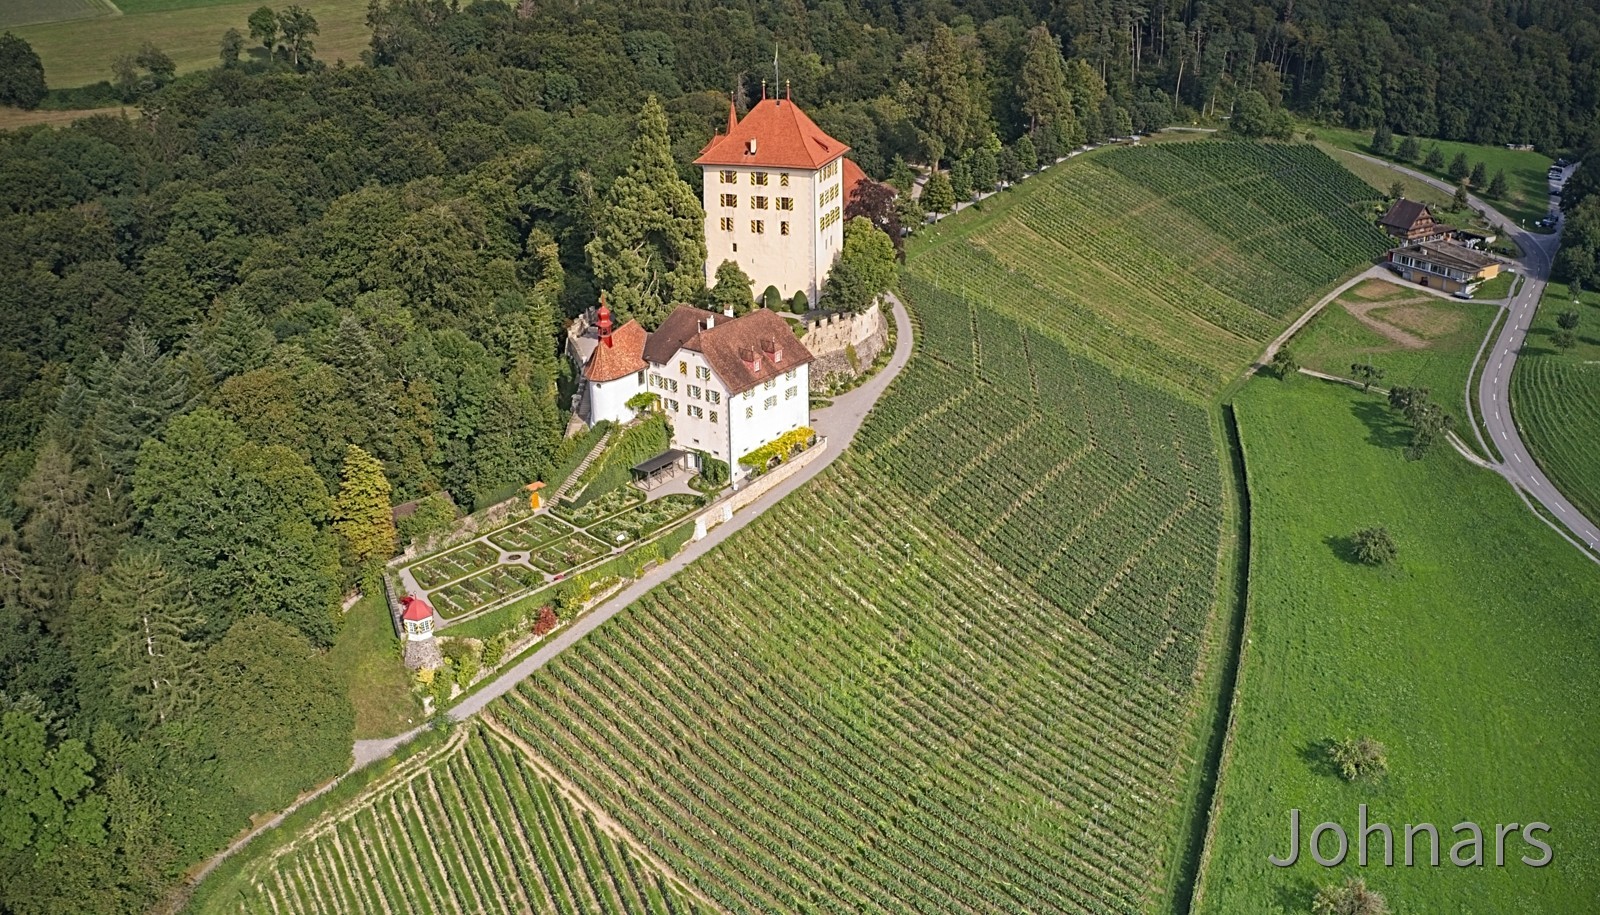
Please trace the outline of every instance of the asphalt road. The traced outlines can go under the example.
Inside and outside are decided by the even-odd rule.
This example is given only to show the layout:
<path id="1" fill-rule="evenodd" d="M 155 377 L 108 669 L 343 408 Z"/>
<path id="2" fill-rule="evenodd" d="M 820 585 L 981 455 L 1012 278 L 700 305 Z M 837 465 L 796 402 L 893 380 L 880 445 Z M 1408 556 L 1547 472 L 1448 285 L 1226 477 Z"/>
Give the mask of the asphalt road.
<path id="1" fill-rule="evenodd" d="M 1508 313 L 1498 336 L 1480 357 L 1482 371 L 1478 388 L 1477 408 L 1482 414 L 1483 425 L 1503 460 L 1493 468 L 1526 496 L 1538 502 L 1548 513 L 1561 521 L 1590 558 L 1600 563 L 1600 527 L 1565 498 L 1541 470 L 1519 434 L 1514 421 L 1510 396 L 1510 383 L 1514 367 L 1549 277 L 1560 237 L 1559 231 L 1545 236 L 1520 229 L 1516 223 L 1479 198 L 1469 195 L 1469 203 L 1505 227 L 1524 253 L 1520 266 L 1525 278 L 1517 295 L 1506 305 Z M 1409 168 L 1368 156 L 1370 160 L 1453 193 L 1454 187 Z"/>

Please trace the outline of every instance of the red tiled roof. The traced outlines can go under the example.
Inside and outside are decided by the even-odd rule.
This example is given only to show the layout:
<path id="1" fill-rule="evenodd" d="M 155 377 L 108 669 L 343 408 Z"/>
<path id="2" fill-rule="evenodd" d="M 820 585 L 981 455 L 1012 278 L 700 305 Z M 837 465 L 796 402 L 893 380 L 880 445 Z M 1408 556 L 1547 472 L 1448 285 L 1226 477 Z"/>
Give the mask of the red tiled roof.
<path id="1" fill-rule="evenodd" d="M 731 111 L 729 133 L 714 137 L 694 162 L 699 165 L 732 165 L 817 170 L 847 152 L 848 146 L 826 134 L 794 103 L 786 99 L 764 99 L 748 112 L 742 121 L 733 124 Z M 752 140 L 755 144 L 754 151 L 749 147 Z"/>
<path id="2" fill-rule="evenodd" d="M 847 157 L 843 162 L 842 169 L 842 190 L 843 198 L 848 204 L 858 184 L 862 182 L 871 180 L 859 166 Z"/>
<path id="3" fill-rule="evenodd" d="M 647 334 L 637 320 L 631 320 L 611 333 L 611 345 L 607 346 L 604 337 L 595 348 L 584 370 L 584 379 L 596 382 L 609 382 L 642 370 L 647 366 L 643 357 Z"/>
<path id="4" fill-rule="evenodd" d="M 676 307 L 649 337 L 644 350 L 644 358 L 651 364 L 664 365 L 682 348 L 694 340 L 707 319 L 725 320 L 715 313 L 684 305 Z M 690 350 L 699 351 L 698 346 L 690 346 Z"/>
<path id="5" fill-rule="evenodd" d="M 405 621 L 418 621 L 431 619 L 434 613 L 433 609 L 427 602 L 420 598 L 408 595 L 403 600 L 404 606 L 402 616 Z"/>

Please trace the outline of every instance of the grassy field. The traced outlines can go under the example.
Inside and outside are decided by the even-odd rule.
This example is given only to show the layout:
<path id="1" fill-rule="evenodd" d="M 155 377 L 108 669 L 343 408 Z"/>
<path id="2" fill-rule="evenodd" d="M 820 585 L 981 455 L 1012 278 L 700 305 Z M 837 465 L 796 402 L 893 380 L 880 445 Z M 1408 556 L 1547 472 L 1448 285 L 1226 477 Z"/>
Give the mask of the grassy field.
<path id="1" fill-rule="evenodd" d="M 338 638 L 329 655 L 335 668 L 347 677 L 351 699 L 355 710 L 355 739 L 388 737 L 408 730 L 422 721 L 421 705 L 411 691 L 412 683 L 408 673 L 399 661 L 399 647 L 381 593 L 364 596 L 348 611 Z"/>
<path id="2" fill-rule="evenodd" d="M 1421 154 L 1417 162 L 1401 163 L 1453 184 L 1443 170 L 1431 171 L 1423 167 L 1422 160 L 1433 146 L 1438 145 L 1446 165 L 1459 153 L 1466 153 L 1469 165 L 1482 161 L 1491 178 L 1497 169 L 1505 172 L 1509 188 L 1507 198 L 1494 200 L 1476 191 L 1508 217 L 1525 221 L 1527 229 L 1534 231 L 1532 223 L 1550 210 L 1546 172 L 1554 160 L 1540 152 L 1508 150 L 1502 147 L 1420 138 Z M 1342 149 L 1371 155 L 1370 143 L 1372 132 L 1318 126 L 1311 129 L 1321 141 Z M 1395 137 L 1396 148 L 1403 138 Z"/>
<path id="3" fill-rule="evenodd" d="M 1386 371 L 1382 384 L 1426 387 L 1458 417 L 1473 359 L 1499 307 L 1476 301 L 1446 300 L 1394 284 L 1370 280 L 1351 289 L 1331 303 L 1287 344 L 1301 366 L 1348 377 L 1352 362 L 1369 363 Z"/>
<path id="4" fill-rule="evenodd" d="M 140 117 L 140 112 L 137 108 L 125 106 L 116 106 L 94 109 L 60 110 L 36 110 L 28 111 L 7 106 L 0 106 L 0 130 L 12 130 L 39 124 L 54 126 L 63 126 L 85 118 L 101 114 L 134 118 Z"/>
<path id="5" fill-rule="evenodd" d="M 536 912 L 674 915 L 712 911 L 689 889 L 655 867 L 646 853 L 572 801 L 557 781 L 529 768 L 525 755 L 508 740 L 475 725 L 439 749 L 409 760 L 369 788 L 356 803 L 333 808 L 294 838 L 207 888 L 191 911 L 232 915 L 265 911 L 307 913 L 515 913 Z"/>
<path id="6" fill-rule="evenodd" d="M 1511 387 L 1513 414 L 1519 430 L 1539 464 L 1559 490 L 1591 519 L 1600 518 L 1600 456 L 1595 449 L 1600 440 L 1600 293 L 1584 291 L 1580 305 L 1574 305 L 1570 289 L 1561 283 L 1550 283 L 1515 367 Z M 1563 352 L 1552 343 L 1560 312 L 1576 307 L 1581 312 L 1577 346 Z"/>
<path id="7" fill-rule="evenodd" d="M 112 78 L 111 63 L 118 54 L 135 52 L 147 40 L 166 52 L 183 72 L 218 65 L 221 35 L 230 27 L 247 33 L 246 17 L 262 4 L 255 2 L 206 3 L 193 0 L 137 0 L 123 7 L 127 15 L 23 26 L 12 30 L 28 41 L 42 58 L 48 86 L 58 88 L 80 86 Z M 317 20 L 321 34 L 315 38 L 316 57 L 331 64 L 339 59 L 355 64 L 371 41 L 366 22 L 367 0 L 310 0 L 303 4 Z"/>
<path id="8" fill-rule="evenodd" d="M 1263 145 L 1213 141 L 1106 150 L 1050 170 L 1015 192 L 1008 193 L 914 238 L 909 254 L 911 296 L 928 287 L 984 302 L 1116 364 L 1131 366 L 1176 388 L 1207 397 L 1233 378 L 1314 294 L 1376 257 L 1387 245 L 1368 218 L 1378 194 L 1310 145 Z"/>
<path id="9" fill-rule="evenodd" d="M 1568 913 L 1591 910 L 1600 890 L 1600 782 L 1592 768 L 1600 747 L 1600 622 L 1591 611 L 1600 601 L 1596 568 L 1532 516 L 1503 481 L 1441 448 L 1422 463 L 1403 460 L 1395 427 L 1378 398 L 1336 385 L 1257 380 L 1237 398 L 1252 502 L 1251 641 L 1243 667 L 1235 753 L 1223 789 L 1222 814 L 1203 913 L 1303 913 L 1316 886 L 1360 872 L 1400 912 Z M 1444 867 L 1354 867 L 1358 803 L 1402 837 L 1404 823 L 1439 823 Z M 1304 855 L 1294 868 L 1275 869 L 1266 857 L 1285 853 L 1290 808 L 1303 810 L 1302 841 L 1316 823 L 1336 820 L 1351 833 L 1351 861 L 1328 872 Z M 1324 740 L 1368 734 L 1389 746 L 1390 776 L 1374 786 L 1351 786 L 1328 772 L 1319 755 Z M 1493 864 L 1493 823 L 1550 822 L 1556 859 L 1544 870 L 1523 866 L 1516 857 L 1534 852 L 1515 838 L 1507 842 L 1507 867 Z M 1353 564 L 1347 556 L 1350 533 L 1376 523 L 1388 526 L 1398 545 L 1399 561 L 1383 570 Z M 1459 869 L 1448 862 L 1453 825 L 1466 819 L 1489 831 L 1488 867 Z"/>

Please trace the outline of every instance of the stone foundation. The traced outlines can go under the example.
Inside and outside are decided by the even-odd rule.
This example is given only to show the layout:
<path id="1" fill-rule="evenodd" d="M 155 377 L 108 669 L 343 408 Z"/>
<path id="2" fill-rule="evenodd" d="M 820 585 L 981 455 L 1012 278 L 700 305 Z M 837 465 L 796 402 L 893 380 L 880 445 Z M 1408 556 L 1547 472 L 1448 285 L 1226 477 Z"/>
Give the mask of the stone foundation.
<path id="1" fill-rule="evenodd" d="M 816 313 L 805 318 L 806 333 L 801 337 L 801 342 L 814 357 L 809 374 L 811 392 L 823 392 L 830 387 L 830 379 L 853 378 L 869 368 L 887 343 L 887 325 L 879 305 L 875 304 L 859 315 L 841 315 Z"/>

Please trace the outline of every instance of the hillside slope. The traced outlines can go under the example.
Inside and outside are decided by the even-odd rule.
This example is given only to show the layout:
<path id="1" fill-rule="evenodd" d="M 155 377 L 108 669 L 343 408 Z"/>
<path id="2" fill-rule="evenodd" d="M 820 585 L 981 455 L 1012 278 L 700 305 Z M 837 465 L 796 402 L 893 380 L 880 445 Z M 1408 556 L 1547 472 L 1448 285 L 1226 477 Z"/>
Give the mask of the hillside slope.
<path id="1" fill-rule="evenodd" d="M 1378 194 L 1312 146 L 1206 141 L 1104 151 L 1039 175 L 1018 191 L 990 198 L 987 215 L 939 227 L 912 247 L 906 293 L 914 303 L 934 290 L 964 296 L 1026 321 L 1074 347 L 1118 366 L 1128 366 L 1172 386 L 1207 397 L 1236 375 L 1314 294 L 1383 252 L 1387 243 L 1368 216 Z"/>

